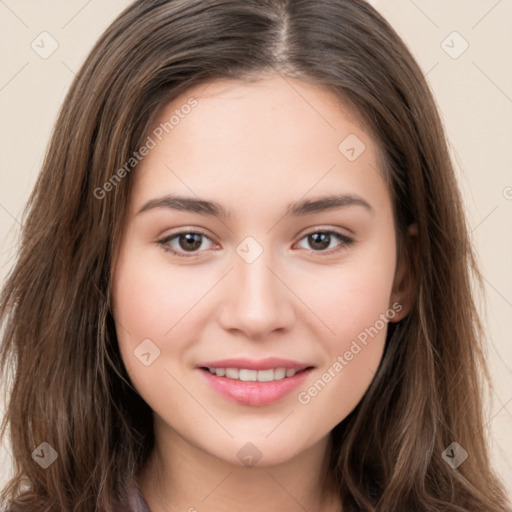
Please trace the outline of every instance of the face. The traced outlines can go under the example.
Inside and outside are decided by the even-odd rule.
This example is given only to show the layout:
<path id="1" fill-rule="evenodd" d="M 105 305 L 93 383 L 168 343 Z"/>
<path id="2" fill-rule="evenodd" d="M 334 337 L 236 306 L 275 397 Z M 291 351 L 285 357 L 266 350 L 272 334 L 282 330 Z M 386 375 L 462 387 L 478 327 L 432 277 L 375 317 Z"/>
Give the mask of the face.
<path id="1" fill-rule="evenodd" d="M 133 189 L 123 237 L 114 266 L 113 310 L 122 358 L 135 388 L 154 411 L 157 439 L 176 438 L 221 460 L 240 465 L 249 457 L 261 459 L 260 465 L 285 462 L 326 439 L 330 431 L 356 407 L 370 384 L 382 357 L 388 323 L 405 317 L 407 307 L 400 292 L 403 272 L 397 261 L 391 194 L 378 166 L 378 145 L 360 125 L 356 116 L 331 93 L 313 84 L 271 76 L 256 82 L 217 81 L 192 89 L 161 110 L 146 140 L 147 150 L 134 174 Z"/>

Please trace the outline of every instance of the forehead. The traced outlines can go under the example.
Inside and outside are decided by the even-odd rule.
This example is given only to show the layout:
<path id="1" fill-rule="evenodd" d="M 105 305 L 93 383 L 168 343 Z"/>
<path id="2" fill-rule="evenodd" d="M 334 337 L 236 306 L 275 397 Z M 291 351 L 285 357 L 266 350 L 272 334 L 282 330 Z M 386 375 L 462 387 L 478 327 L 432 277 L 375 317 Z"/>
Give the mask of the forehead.
<path id="1" fill-rule="evenodd" d="M 192 88 L 160 109 L 148 133 L 156 144 L 138 166 L 135 178 L 134 196 L 138 203 L 166 192 L 182 192 L 191 195 L 224 197 L 225 201 L 237 199 L 246 205 L 257 206 L 259 197 L 268 207 L 271 201 L 288 202 L 306 195 L 336 191 L 347 193 L 361 192 L 362 187 L 377 197 L 388 192 L 380 170 L 380 150 L 377 143 L 359 121 L 359 115 L 332 92 L 317 85 L 278 76 L 270 76 L 256 81 L 218 80 Z"/>

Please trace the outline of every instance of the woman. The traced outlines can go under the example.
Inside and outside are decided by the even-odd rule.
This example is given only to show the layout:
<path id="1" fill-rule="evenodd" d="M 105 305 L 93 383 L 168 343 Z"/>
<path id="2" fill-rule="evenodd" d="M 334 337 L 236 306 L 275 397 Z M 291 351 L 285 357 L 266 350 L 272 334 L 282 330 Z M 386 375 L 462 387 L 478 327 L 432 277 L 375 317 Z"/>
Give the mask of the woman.
<path id="1" fill-rule="evenodd" d="M 508 510 L 504 490 L 490 468 L 483 430 L 480 371 L 484 370 L 480 326 L 470 289 L 471 272 L 479 277 L 468 240 L 461 201 L 435 104 L 421 72 L 399 37 L 377 12 L 363 1 L 242 1 L 143 0 L 132 3 L 106 31 L 79 72 L 60 113 L 44 165 L 28 206 L 19 258 L 4 289 L 0 314 L 4 327 L 0 364 L 16 368 L 4 425 L 9 426 L 16 472 L 2 496 L 11 510 L 226 510 L 422 511 Z"/>

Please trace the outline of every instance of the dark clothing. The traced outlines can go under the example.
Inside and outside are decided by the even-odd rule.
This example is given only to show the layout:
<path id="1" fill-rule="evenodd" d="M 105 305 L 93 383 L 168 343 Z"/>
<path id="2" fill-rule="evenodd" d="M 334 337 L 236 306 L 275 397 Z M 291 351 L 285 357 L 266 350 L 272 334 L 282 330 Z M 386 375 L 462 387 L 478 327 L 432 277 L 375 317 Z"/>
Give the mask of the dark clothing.
<path id="1" fill-rule="evenodd" d="M 129 491 L 129 509 L 125 511 L 119 511 L 122 512 L 151 512 L 147 504 L 139 490 L 135 488 L 131 488 Z M 4 512 L 11 512 L 9 509 Z"/>
<path id="2" fill-rule="evenodd" d="M 140 492 L 137 488 L 133 488 L 129 490 L 130 496 L 130 508 L 128 512 L 151 512 L 144 498 Z"/>

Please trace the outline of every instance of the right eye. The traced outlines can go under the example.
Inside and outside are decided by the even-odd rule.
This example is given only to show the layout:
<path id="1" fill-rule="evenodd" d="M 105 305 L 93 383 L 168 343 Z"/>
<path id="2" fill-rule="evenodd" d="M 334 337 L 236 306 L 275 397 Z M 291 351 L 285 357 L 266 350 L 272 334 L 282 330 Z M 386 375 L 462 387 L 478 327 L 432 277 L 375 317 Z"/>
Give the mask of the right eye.
<path id="1" fill-rule="evenodd" d="M 192 257 L 198 252 L 204 252 L 200 249 L 205 247 L 205 241 L 207 240 L 211 241 L 203 232 L 183 231 L 181 232 L 172 234 L 158 241 L 158 242 L 162 247 L 164 251 L 168 252 L 181 257 Z"/>

